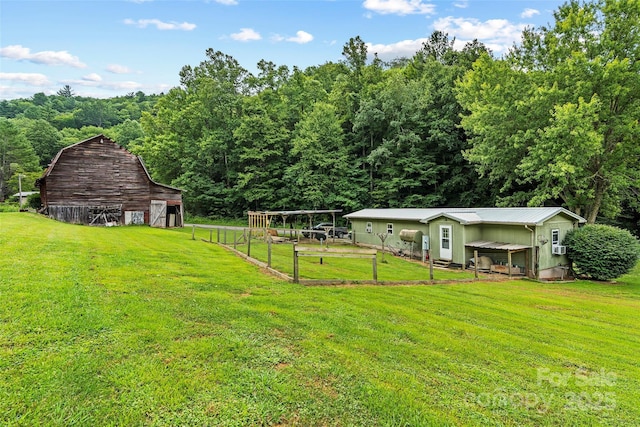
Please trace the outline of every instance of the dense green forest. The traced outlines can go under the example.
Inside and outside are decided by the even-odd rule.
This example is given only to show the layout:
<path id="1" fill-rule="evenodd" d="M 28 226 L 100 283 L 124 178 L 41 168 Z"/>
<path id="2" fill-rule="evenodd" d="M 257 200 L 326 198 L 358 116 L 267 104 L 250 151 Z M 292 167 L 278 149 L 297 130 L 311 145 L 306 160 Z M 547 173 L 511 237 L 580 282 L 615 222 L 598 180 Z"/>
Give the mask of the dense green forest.
<path id="1" fill-rule="evenodd" d="M 68 85 L 52 96 L 37 93 L 30 99 L 0 101 L 1 198 L 15 190 L 17 175 L 37 176 L 61 147 L 103 133 L 142 157 L 156 180 L 183 188 L 186 210 L 193 215 L 240 218 L 247 210 L 338 208 L 351 211 L 365 207 L 393 207 L 562 205 L 588 219 L 621 224 L 637 232 L 640 137 L 640 2 L 631 0 L 606 0 L 591 2 L 568 1 L 555 12 L 555 22 L 545 27 L 526 29 L 521 42 L 499 59 L 477 40 L 456 51 L 449 35 L 436 31 L 413 57 L 384 62 L 370 55 L 361 37 L 352 38 L 343 46 L 343 60 L 299 70 L 261 60 L 254 75 L 230 56 L 210 48 L 198 66 L 185 65 L 180 72 L 180 85 L 161 95 L 132 94 L 107 100 L 77 97 Z"/>

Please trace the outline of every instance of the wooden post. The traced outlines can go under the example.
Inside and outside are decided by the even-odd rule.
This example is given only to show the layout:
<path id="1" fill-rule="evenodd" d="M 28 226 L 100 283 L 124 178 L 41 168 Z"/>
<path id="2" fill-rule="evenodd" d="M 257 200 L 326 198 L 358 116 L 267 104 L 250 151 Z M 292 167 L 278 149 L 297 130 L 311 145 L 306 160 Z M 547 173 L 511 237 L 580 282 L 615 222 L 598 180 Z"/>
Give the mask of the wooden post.
<path id="1" fill-rule="evenodd" d="M 250 257 L 251 257 L 250 252 L 251 254 L 251 230 L 249 230 L 249 232 L 247 242 L 247 256 Z"/>
<path id="2" fill-rule="evenodd" d="M 227 230 L 228 229 L 224 228 L 224 243 L 226 246 L 227 242 Z"/>
<path id="3" fill-rule="evenodd" d="M 195 223 L 192 227 L 192 240 L 195 240 Z"/>
<path id="4" fill-rule="evenodd" d="M 512 262 L 512 253 L 509 249 L 508 254 L 508 275 L 510 279 L 512 276 L 512 272 L 511 268 Z"/>
<path id="5" fill-rule="evenodd" d="M 217 243 L 220 243 L 220 228 L 217 228 Z"/>
<path id="6" fill-rule="evenodd" d="M 377 254 L 374 254 L 372 258 L 373 277 L 374 282 L 377 283 Z"/>
<path id="7" fill-rule="evenodd" d="M 271 268 L 271 264 L 272 248 L 272 240 L 273 239 L 269 238 L 268 243 L 268 256 L 267 265 L 270 269 Z"/>
<path id="8" fill-rule="evenodd" d="M 212 243 L 212 241 L 213 229 L 210 229 L 210 237 L 209 242 Z"/>
<path id="9" fill-rule="evenodd" d="M 478 279 L 478 261 L 479 263 L 478 256 L 478 251 L 476 250 L 474 250 L 474 265 L 475 279 Z"/>
<path id="10" fill-rule="evenodd" d="M 233 237 L 233 248 L 236 249 L 237 249 L 237 234 L 235 229 L 234 228 Z"/>
<path id="11" fill-rule="evenodd" d="M 294 243 L 293 247 L 293 251 L 294 275 L 294 283 L 299 283 L 298 258 L 296 249 L 296 245 Z"/>
<path id="12" fill-rule="evenodd" d="M 429 260 L 430 280 L 433 281 L 434 280 L 433 269 L 433 261 L 431 255 L 430 249 L 426 251 L 429 259 Z"/>

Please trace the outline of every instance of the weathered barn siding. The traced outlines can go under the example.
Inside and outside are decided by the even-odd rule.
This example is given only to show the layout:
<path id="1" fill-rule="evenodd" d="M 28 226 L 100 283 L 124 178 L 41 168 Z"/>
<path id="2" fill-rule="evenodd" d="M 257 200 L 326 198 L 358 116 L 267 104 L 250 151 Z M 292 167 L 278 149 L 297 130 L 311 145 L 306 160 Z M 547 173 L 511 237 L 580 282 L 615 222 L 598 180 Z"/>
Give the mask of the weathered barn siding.
<path id="1" fill-rule="evenodd" d="M 49 215 L 62 221 L 82 223 L 91 223 L 89 208 L 121 206 L 121 215 L 118 222 L 124 223 L 125 212 L 144 212 L 145 223 L 148 223 L 151 200 L 162 200 L 173 206 L 178 206 L 173 211 L 179 211 L 179 221 L 178 225 L 182 225 L 182 197 L 179 189 L 156 183 L 152 180 L 140 159 L 102 134 L 94 137 L 63 149 L 58 153 L 45 173 L 39 180 L 42 202 Z"/>

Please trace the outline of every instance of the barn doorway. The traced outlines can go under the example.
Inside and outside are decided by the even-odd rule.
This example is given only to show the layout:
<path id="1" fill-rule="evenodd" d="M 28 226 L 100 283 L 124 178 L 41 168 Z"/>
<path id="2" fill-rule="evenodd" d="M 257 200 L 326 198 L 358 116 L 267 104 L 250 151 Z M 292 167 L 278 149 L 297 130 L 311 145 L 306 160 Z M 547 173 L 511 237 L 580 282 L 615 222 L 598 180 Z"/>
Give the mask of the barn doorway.
<path id="1" fill-rule="evenodd" d="M 183 218 L 182 205 L 180 202 L 159 200 L 152 200 L 150 206 L 150 210 L 149 225 L 152 227 L 162 228 L 175 227 L 183 227 Z"/>

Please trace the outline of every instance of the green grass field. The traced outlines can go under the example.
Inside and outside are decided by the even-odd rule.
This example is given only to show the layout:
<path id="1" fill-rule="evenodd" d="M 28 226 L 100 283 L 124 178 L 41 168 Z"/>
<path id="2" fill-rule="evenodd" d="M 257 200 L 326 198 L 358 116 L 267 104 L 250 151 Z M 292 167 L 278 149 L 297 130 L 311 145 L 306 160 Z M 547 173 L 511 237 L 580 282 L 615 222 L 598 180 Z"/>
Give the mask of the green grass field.
<path id="1" fill-rule="evenodd" d="M 372 261 L 369 259 L 324 257 L 321 263 L 320 257 L 299 257 L 299 273 L 302 280 L 311 281 L 315 280 L 332 282 L 341 281 L 357 282 L 372 281 L 373 277 Z M 407 258 L 395 257 L 387 252 L 384 256 L 378 252 L 377 261 L 377 273 L 378 281 L 383 282 L 413 281 L 430 282 L 430 272 L 427 264 L 419 262 L 409 262 Z M 241 239 L 242 233 L 229 231 L 225 239 L 224 234 L 218 235 L 218 230 L 195 228 L 195 234 L 192 228 L 186 227 L 183 231 L 197 240 L 227 243 L 228 247 L 233 247 L 234 238 L 243 243 L 236 245 L 236 250 L 264 263 L 268 262 L 268 245 L 262 238 L 253 238 L 250 247 Z M 271 247 L 271 267 L 293 278 L 293 244 L 273 243 Z M 434 281 L 458 281 L 473 280 L 474 276 L 473 272 L 463 271 L 455 269 L 434 269 Z M 304 242 L 300 246 L 321 248 L 325 247 L 346 249 L 356 247 L 339 241 L 321 245 L 318 240 L 312 239 Z M 481 273 L 478 277 L 486 277 Z"/>
<path id="2" fill-rule="evenodd" d="M 280 281 L 221 247 L 192 239 L 187 230 L 160 230 L 143 227 L 96 228 L 59 223 L 28 213 L 1 213 L 0 226 L 0 425 L 203 425 L 220 426 L 271 425 L 329 426 L 516 425 L 637 425 L 640 418 L 640 332 L 637 321 L 640 310 L 640 270 L 611 284 L 596 283 L 542 284 L 529 281 L 477 282 L 440 285 L 377 286 L 367 285 L 307 287 Z"/>

